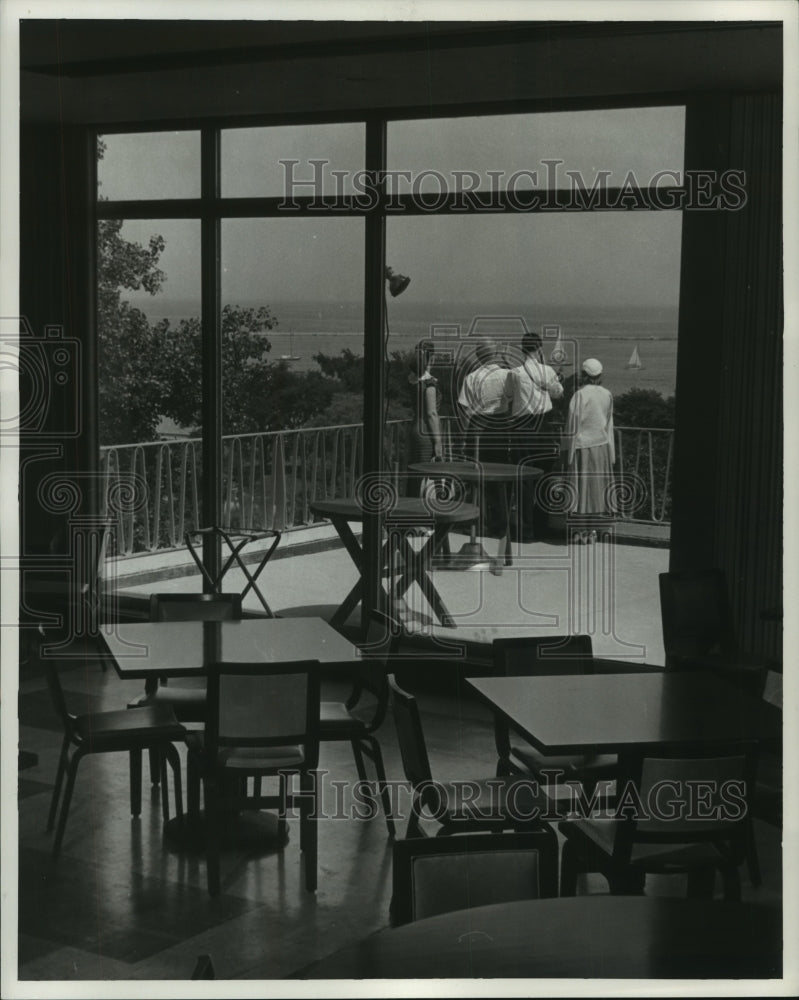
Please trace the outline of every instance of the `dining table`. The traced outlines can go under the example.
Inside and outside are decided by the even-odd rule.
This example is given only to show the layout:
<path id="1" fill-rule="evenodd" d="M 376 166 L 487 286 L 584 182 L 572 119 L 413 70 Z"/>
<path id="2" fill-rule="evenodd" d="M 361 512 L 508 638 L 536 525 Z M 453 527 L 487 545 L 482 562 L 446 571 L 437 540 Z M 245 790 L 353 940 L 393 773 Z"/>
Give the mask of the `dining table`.
<path id="1" fill-rule="evenodd" d="M 320 617 L 276 618 L 259 617 L 224 621 L 178 621 L 122 623 L 102 626 L 100 634 L 104 659 L 111 662 L 121 680 L 144 680 L 146 694 L 154 691 L 162 679 L 176 681 L 205 676 L 209 663 L 220 662 L 275 663 L 317 661 L 322 669 L 352 665 L 361 655 L 358 647 Z M 223 831 L 223 843 L 239 848 L 264 851 L 283 846 L 287 839 L 287 825 L 279 823 L 276 815 L 270 812 L 240 813 Z M 173 818 L 166 824 L 165 832 L 170 842 L 185 850 L 205 850 L 205 819 L 202 811 L 190 811 L 182 823 Z"/>
<path id="2" fill-rule="evenodd" d="M 217 622 L 199 621 L 137 622 L 102 626 L 101 637 L 107 656 L 122 680 L 143 679 L 148 693 L 156 688 L 160 678 L 179 680 L 184 678 L 204 676 L 209 662 L 238 662 L 269 663 L 316 660 L 323 666 L 348 665 L 361 656 L 358 647 L 323 619 L 314 617 L 278 618 L 259 617 Z"/>
<path id="3" fill-rule="evenodd" d="M 382 515 L 386 535 L 381 554 L 381 567 L 390 574 L 396 569 L 399 577 L 391 584 L 387 599 L 391 608 L 416 583 L 442 626 L 455 627 L 455 622 L 429 574 L 434 556 L 441 551 L 451 527 L 457 524 L 472 523 L 479 518 L 479 507 L 469 503 L 428 503 L 420 498 L 395 498 Z M 350 557 L 361 575 L 331 618 L 331 624 L 338 627 L 344 624 L 362 598 L 364 555 L 362 546 L 349 524 L 363 521 L 365 505 L 358 497 L 349 497 L 313 501 L 310 505 L 312 512 L 331 521 Z M 417 550 L 409 539 L 419 535 L 420 529 L 430 532 Z"/>
<path id="4" fill-rule="evenodd" d="M 470 461 L 435 461 L 410 464 L 408 470 L 433 480 L 445 479 L 449 482 L 448 489 L 465 491 L 465 487 L 469 486 L 472 496 L 472 502 L 476 502 L 480 486 L 488 484 L 498 484 L 503 487 L 504 509 L 504 532 L 500 544 L 499 557 L 507 567 L 513 565 L 511 536 L 512 504 L 511 500 L 512 486 L 516 489 L 517 504 L 520 499 L 522 486 L 529 488 L 530 484 L 543 475 L 543 469 L 522 464 Z M 477 542 L 476 528 L 473 524 L 469 542 L 465 543 L 457 555 L 449 559 L 449 566 L 469 569 L 470 565 L 491 559 L 481 544 Z"/>
<path id="5" fill-rule="evenodd" d="M 693 900 L 659 897 L 591 895 L 500 903 L 447 913 L 381 931 L 347 946 L 295 973 L 293 979 L 307 980 L 370 979 L 496 979 L 541 978 L 649 980 L 666 979 L 763 980 L 782 976 L 782 913 L 778 906 L 699 899 Z"/>
<path id="6" fill-rule="evenodd" d="M 780 745 L 783 717 L 775 706 L 749 695 L 712 672 L 665 670 L 647 672 L 467 678 L 466 682 L 499 718 L 544 754 L 610 753 L 621 754 L 661 748 L 679 749 L 688 745 L 753 741 L 769 747 Z"/>

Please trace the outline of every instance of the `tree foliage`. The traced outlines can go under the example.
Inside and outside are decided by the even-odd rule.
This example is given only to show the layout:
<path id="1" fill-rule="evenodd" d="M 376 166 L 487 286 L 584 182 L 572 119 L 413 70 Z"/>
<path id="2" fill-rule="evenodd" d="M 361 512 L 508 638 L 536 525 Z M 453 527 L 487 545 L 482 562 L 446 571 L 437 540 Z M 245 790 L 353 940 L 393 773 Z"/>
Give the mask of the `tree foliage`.
<path id="1" fill-rule="evenodd" d="M 673 428 L 675 417 L 675 396 L 664 398 L 661 393 L 651 389 L 633 388 L 614 399 L 614 423 L 619 426 L 662 428 Z"/>

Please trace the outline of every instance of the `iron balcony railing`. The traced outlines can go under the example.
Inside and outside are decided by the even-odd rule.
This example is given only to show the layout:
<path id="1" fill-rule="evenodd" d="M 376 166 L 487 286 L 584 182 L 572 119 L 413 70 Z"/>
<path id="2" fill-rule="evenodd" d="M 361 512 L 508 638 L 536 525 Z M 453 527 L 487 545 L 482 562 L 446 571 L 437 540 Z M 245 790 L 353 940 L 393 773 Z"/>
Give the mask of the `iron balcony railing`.
<path id="1" fill-rule="evenodd" d="M 309 509 L 312 501 L 353 494 L 362 469 L 363 431 L 362 423 L 223 436 L 223 522 L 231 528 L 276 528 L 284 530 L 306 526 L 318 520 Z M 113 507 L 117 526 L 116 551 L 119 556 L 183 547 L 184 532 L 202 526 L 202 442 L 197 437 L 101 447 L 100 463 L 105 514 Z M 616 431 L 617 461 L 617 491 L 623 498 L 618 515 L 625 520 L 668 525 L 670 516 L 673 433 L 671 429 L 618 427 Z M 397 420 L 386 423 L 384 444 L 385 466 L 401 490 L 400 479 L 406 464 L 408 421 Z M 457 426 L 454 418 L 442 420 L 446 456 L 454 454 Z M 126 496 L 129 502 L 120 504 L 112 498 Z"/>

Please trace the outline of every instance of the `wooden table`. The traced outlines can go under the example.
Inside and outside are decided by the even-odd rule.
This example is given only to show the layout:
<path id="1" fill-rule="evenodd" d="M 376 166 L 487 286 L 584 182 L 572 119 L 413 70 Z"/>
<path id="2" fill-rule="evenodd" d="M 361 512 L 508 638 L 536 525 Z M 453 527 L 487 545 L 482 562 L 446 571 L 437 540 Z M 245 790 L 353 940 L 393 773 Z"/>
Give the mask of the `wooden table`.
<path id="1" fill-rule="evenodd" d="M 433 556 L 441 550 L 451 525 L 476 521 L 480 510 L 472 504 L 460 503 L 452 509 L 437 509 L 416 498 L 399 498 L 385 514 L 386 539 L 381 557 L 381 566 L 390 568 L 398 554 L 402 559 L 402 569 L 393 590 L 393 598 L 399 598 L 416 582 L 442 625 L 454 627 L 455 623 L 427 571 Z M 331 521 L 355 565 L 362 575 L 364 559 L 362 547 L 348 523 L 362 521 L 364 511 L 361 503 L 354 497 L 312 502 L 310 506 L 313 512 Z M 344 624 L 361 599 L 362 583 L 361 577 L 341 604 L 330 621 L 333 626 L 340 626 Z M 432 533 L 417 552 L 408 540 L 421 527 L 432 527 Z M 389 606 L 393 599 L 389 594 Z"/>
<path id="2" fill-rule="evenodd" d="M 510 725 L 544 754 L 566 754 L 586 752 L 618 753 L 704 742 L 758 741 L 769 744 L 779 743 L 781 736 L 781 715 L 774 706 L 750 696 L 708 672 L 664 671 L 643 673 L 471 678 L 466 682 Z"/>
<path id="3" fill-rule="evenodd" d="M 118 674 L 123 680 L 143 678 L 147 692 L 156 689 L 160 677 L 175 679 L 203 676 L 209 662 L 240 662 L 267 663 L 313 660 L 329 666 L 350 664 L 360 656 L 358 648 L 320 618 L 261 618 L 236 621 L 206 622 L 189 621 L 121 624 L 101 632 L 102 640 Z M 287 826 L 279 824 L 275 814 L 263 812 L 241 813 L 225 830 L 223 844 L 241 849 L 262 851 L 284 846 L 287 840 Z M 202 812 L 188 815 L 182 827 L 174 818 L 164 829 L 170 840 L 183 850 L 203 852 L 205 848 L 205 819 Z"/>
<path id="4" fill-rule="evenodd" d="M 779 978 L 782 973 L 782 923 L 780 909 L 751 904 L 627 896 L 585 896 L 507 903 L 457 911 L 380 932 L 315 963 L 291 977 L 298 979 L 511 978 L 562 978 L 687 979 Z"/>
<path id="5" fill-rule="evenodd" d="M 152 690 L 161 676 L 173 679 L 203 676 L 209 660 L 236 662 L 261 662 L 266 663 L 311 660 L 330 665 L 350 663 L 361 655 L 358 648 L 321 618 L 261 618 L 218 622 L 198 622 L 194 621 L 121 624 L 103 627 L 102 638 L 120 679 L 144 679 L 146 690 Z"/>
<path id="6" fill-rule="evenodd" d="M 543 470 L 536 467 L 506 463 L 451 461 L 453 462 L 428 462 L 409 464 L 409 470 L 432 479 L 444 477 L 470 485 L 475 489 L 481 484 L 499 483 L 504 486 L 505 527 L 504 540 L 504 565 L 512 566 L 511 524 L 511 505 L 509 491 L 511 485 L 534 480 L 543 475 Z M 463 564 L 465 556 L 472 561 L 481 561 L 489 558 L 482 546 L 477 542 L 474 526 L 470 541 L 463 546 L 455 563 Z"/>

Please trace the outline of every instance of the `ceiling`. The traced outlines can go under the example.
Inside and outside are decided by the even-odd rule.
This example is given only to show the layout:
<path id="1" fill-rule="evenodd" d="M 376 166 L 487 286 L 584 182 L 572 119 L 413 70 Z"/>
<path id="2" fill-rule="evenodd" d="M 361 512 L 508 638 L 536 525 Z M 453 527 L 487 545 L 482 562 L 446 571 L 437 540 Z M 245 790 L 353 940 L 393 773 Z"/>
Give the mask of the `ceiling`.
<path id="1" fill-rule="evenodd" d="M 423 115 L 448 107 L 456 110 L 530 101 L 542 108 L 615 101 L 702 92 L 779 90 L 782 85 L 782 30 L 779 24 L 752 22 L 693 23 L 260 21 L 150 21 L 24 20 L 20 22 L 21 105 L 23 120 L 107 124 L 268 116 L 359 117 L 371 111 Z"/>

